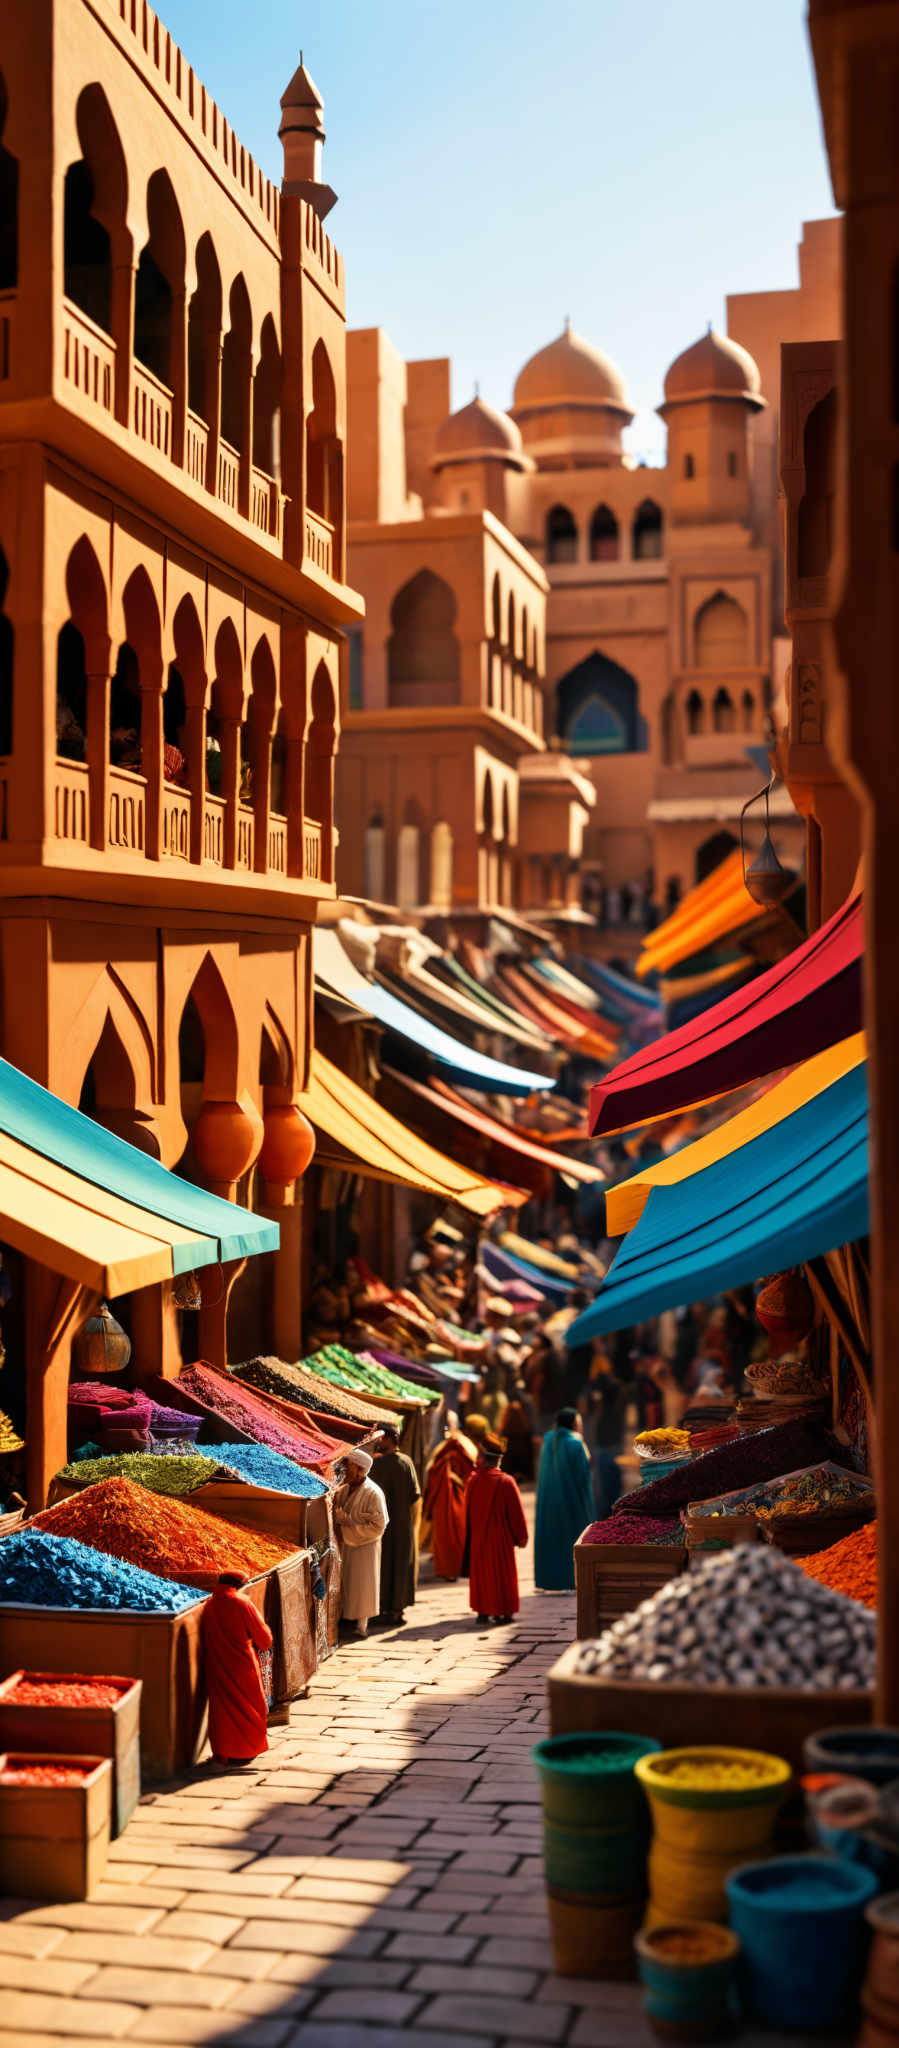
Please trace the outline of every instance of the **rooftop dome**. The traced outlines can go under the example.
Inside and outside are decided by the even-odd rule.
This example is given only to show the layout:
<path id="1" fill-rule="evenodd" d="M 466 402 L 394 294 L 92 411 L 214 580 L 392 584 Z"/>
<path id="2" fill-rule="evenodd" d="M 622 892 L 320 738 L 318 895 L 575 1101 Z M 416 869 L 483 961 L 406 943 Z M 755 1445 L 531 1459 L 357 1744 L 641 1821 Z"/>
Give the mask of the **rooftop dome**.
<path id="1" fill-rule="evenodd" d="M 434 446 L 434 467 L 450 461 L 482 457 L 505 459 L 523 467 L 524 461 L 521 434 L 515 422 L 506 414 L 486 403 L 477 395 L 469 403 L 446 419 L 437 431 Z"/>
<path id="2" fill-rule="evenodd" d="M 517 409 L 539 408 L 573 403 L 609 407 L 625 413 L 630 417 L 632 413 L 622 375 L 611 360 L 567 326 L 563 333 L 529 359 L 520 372 L 515 385 L 513 403 Z"/>
<path id="3" fill-rule="evenodd" d="M 762 406 L 760 373 L 751 355 L 736 342 L 715 332 L 710 327 L 704 335 L 674 360 L 665 377 L 664 396 L 667 402 L 710 396 L 743 398 L 758 407 Z"/>

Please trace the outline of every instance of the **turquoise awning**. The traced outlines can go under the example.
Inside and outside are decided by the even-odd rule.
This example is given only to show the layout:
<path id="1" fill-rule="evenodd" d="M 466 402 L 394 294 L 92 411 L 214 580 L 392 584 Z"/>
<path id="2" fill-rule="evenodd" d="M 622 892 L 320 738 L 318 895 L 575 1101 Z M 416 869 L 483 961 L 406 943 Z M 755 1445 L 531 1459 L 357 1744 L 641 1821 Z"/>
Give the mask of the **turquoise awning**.
<path id="1" fill-rule="evenodd" d="M 280 1238 L 277 1224 L 194 1186 L 48 1091 L 4 1060 L 0 1060 L 0 1132 L 94 1186 L 191 1233 L 191 1241 L 172 1245 L 173 1272 L 184 1272 L 209 1263 L 236 1259 L 277 1249 Z"/>
<path id="2" fill-rule="evenodd" d="M 674 1186 L 653 1186 L 640 1220 L 623 1242 L 592 1306 L 568 1329 L 566 1342 L 577 1346 L 606 1331 L 626 1329 L 665 1309 L 699 1301 L 826 1253 L 865 1234 L 868 1229 L 868 1151 L 866 1067 L 864 1061 L 791 1114 L 752 1141 Z"/>

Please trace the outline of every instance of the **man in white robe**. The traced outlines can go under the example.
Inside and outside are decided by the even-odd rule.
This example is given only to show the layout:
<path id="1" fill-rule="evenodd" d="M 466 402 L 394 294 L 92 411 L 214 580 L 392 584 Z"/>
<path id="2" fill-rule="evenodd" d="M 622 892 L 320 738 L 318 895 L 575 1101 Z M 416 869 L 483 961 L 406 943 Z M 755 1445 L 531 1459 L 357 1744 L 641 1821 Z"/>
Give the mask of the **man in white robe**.
<path id="1" fill-rule="evenodd" d="M 379 1612 L 380 1592 L 381 1539 L 388 1522 L 388 1510 L 383 1492 L 368 1476 L 373 1460 L 365 1451 L 353 1447 L 346 1450 L 343 1459 L 346 1477 L 334 1496 L 334 1519 L 341 1551 L 342 1573 L 342 1621 L 355 1623 L 357 1635 L 366 1635 L 369 1618 Z"/>

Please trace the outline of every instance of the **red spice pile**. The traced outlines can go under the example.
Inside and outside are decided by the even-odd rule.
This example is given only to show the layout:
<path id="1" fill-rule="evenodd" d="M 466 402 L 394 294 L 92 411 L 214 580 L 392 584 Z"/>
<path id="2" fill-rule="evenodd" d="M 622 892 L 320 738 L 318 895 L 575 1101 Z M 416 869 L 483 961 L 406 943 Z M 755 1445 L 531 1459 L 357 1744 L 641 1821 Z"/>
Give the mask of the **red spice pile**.
<path id="1" fill-rule="evenodd" d="M 346 1446 L 324 1436 L 315 1439 L 303 1433 L 246 1389 L 203 1363 L 184 1368 L 177 1383 L 204 1406 L 251 1438 L 313 1470 L 325 1469 Z"/>
<path id="2" fill-rule="evenodd" d="M 67 1677 L 38 1679 L 25 1675 L 13 1689 L 3 1695 L 3 1705 L 67 1707 L 92 1707 L 118 1704 L 133 1680 L 76 1679 Z"/>
<path id="3" fill-rule="evenodd" d="M 617 1544 L 636 1545 L 657 1543 L 664 1544 L 669 1538 L 673 1540 L 681 1528 L 677 1518 L 666 1519 L 645 1517 L 628 1522 L 624 1516 L 613 1516 L 603 1521 L 593 1523 L 584 1533 L 582 1541 L 591 1545 Z"/>
<path id="4" fill-rule="evenodd" d="M 33 1518 L 28 1529 L 42 1528 L 54 1535 L 68 1537 L 162 1577 L 190 1584 L 225 1571 L 239 1571 L 253 1575 L 270 1568 L 292 1551 L 292 1545 L 235 1522 L 225 1520 L 175 1498 L 152 1494 L 123 1477 L 114 1477 L 97 1484 Z"/>
<path id="5" fill-rule="evenodd" d="M 797 1561 L 806 1575 L 818 1582 L 870 1608 L 877 1608 L 877 1523 L 872 1521 L 841 1539 L 828 1549 Z"/>
<path id="6" fill-rule="evenodd" d="M 6 1762 L 0 1770 L 0 1785 L 27 1786 L 58 1786 L 79 1784 L 84 1782 L 92 1766 L 41 1764 L 28 1760 L 21 1763 Z"/>

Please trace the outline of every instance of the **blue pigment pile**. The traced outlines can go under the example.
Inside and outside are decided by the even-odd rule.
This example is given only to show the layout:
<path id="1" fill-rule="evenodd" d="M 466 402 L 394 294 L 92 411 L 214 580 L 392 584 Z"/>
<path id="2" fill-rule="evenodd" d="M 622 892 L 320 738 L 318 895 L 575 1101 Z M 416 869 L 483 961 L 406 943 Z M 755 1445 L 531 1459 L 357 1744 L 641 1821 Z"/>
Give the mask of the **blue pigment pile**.
<path id="1" fill-rule="evenodd" d="M 73 1539 L 54 1536 L 42 1531 L 25 1529 L 6 1538 L 0 1546 L 0 1604 L 23 1603 L 47 1607 L 177 1613 L 198 1602 L 198 1590 L 159 1578 L 137 1567 L 98 1552 Z"/>
<path id="2" fill-rule="evenodd" d="M 328 1491 L 324 1481 L 317 1475 L 263 1444 L 224 1444 L 209 1449 L 219 1463 L 245 1481 L 260 1487 L 310 1498 L 319 1497 Z M 205 1454 L 206 1446 L 198 1446 L 199 1450 Z"/>

